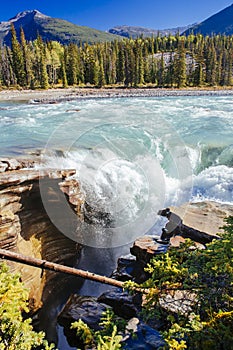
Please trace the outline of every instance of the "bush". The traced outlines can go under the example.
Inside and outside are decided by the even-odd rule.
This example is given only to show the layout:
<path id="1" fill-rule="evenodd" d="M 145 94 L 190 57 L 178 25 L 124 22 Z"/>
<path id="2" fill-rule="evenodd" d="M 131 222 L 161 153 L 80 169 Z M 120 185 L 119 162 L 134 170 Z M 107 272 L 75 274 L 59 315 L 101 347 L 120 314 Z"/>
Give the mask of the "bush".
<path id="1" fill-rule="evenodd" d="M 20 276 L 17 274 L 11 274 L 6 264 L 1 264 L 0 267 L 0 350 L 23 350 L 40 349 L 49 350 L 55 347 L 52 345 L 48 345 L 43 332 L 36 333 L 33 329 L 30 318 L 24 318 L 23 315 L 28 313 L 28 292 L 25 288 L 22 282 L 20 282 Z"/>

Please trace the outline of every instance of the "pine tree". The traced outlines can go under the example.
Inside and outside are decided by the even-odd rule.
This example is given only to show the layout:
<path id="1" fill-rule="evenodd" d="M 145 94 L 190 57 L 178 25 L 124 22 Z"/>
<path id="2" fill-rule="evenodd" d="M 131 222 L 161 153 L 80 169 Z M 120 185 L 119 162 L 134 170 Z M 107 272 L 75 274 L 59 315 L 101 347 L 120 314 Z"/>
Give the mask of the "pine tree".
<path id="1" fill-rule="evenodd" d="M 174 56 L 172 51 L 171 50 L 169 60 L 166 72 L 165 81 L 165 85 L 168 86 L 172 87 L 174 82 Z"/>
<path id="2" fill-rule="evenodd" d="M 139 42 L 138 43 L 136 42 L 138 46 L 137 50 L 138 52 L 138 84 L 140 85 L 144 84 L 144 67 L 143 50 L 143 40 L 141 39 L 137 41 Z"/>
<path id="3" fill-rule="evenodd" d="M 31 86 L 31 83 L 33 79 L 32 65 L 31 58 L 31 54 L 28 46 L 27 45 L 24 32 L 22 27 L 21 26 L 20 37 L 22 50 L 24 65 L 24 70 L 26 75 L 25 80 L 26 78 L 26 84 L 27 86 Z"/>
<path id="4" fill-rule="evenodd" d="M 104 86 L 106 84 L 105 75 L 103 63 L 103 58 L 101 54 L 100 53 L 99 61 L 98 76 L 98 83 L 97 85 L 99 88 Z"/>
<path id="5" fill-rule="evenodd" d="M 134 81 L 135 77 L 134 78 L 135 62 L 135 56 L 133 50 L 133 40 L 128 40 L 125 47 L 125 84 L 128 88 L 128 86 L 133 86 Z"/>
<path id="6" fill-rule="evenodd" d="M 12 56 L 12 68 L 15 74 L 17 82 L 20 86 L 26 86 L 26 76 L 24 68 L 25 66 L 23 58 L 23 53 L 22 53 L 20 45 L 17 38 L 15 29 L 13 23 L 11 25 L 11 36 Z"/>
<path id="7" fill-rule="evenodd" d="M 68 84 L 66 72 L 64 58 L 63 61 L 61 63 L 61 72 L 62 84 L 63 88 L 67 88 L 68 86 Z"/>
<path id="8" fill-rule="evenodd" d="M 216 51 L 213 42 L 213 41 L 211 37 L 210 42 L 207 43 L 206 48 L 206 61 L 205 59 L 206 65 L 206 81 L 209 85 L 213 85 L 212 86 L 216 84 L 216 70 L 217 66 L 216 57 Z"/>
<path id="9" fill-rule="evenodd" d="M 196 63 L 196 67 L 194 73 L 194 77 L 193 82 L 194 80 L 194 86 L 203 86 L 205 81 L 205 62 L 203 52 L 203 37 L 198 35 L 197 38 L 197 52 L 195 56 Z"/>
<path id="10" fill-rule="evenodd" d="M 111 50 L 111 57 L 110 55 L 106 57 L 108 61 L 108 83 L 111 84 L 115 84 L 117 81 L 117 54 L 116 50 L 115 45 L 112 45 Z"/>
<path id="11" fill-rule="evenodd" d="M 177 54 L 175 58 L 174 67 L 174 79 L 176 83 L 178 88 L 181 88 L 185 86 L 186 84 L 187 75 L 186 72 L 186 54 L 184 46 L 184 41 L 182 40 L 178 45 L 178 50 Z"/>
<path id="12" fill-rule="evenodd" d="M 232 73 L 233 65 L 233 49 L 231 49 L 233 48 L 229 49 L 228 53 L 227 64 L 227 86 L 232 86 L 233 84 L 233 78 L 232 74 L 233 72 Z"/>
<path id="13" fill-rule="evenodd" d="M 68 45 L 67 56 L 67 76 L 68 84 L 71 85 L 76 85 L 77 83 L 77 73 L 78 75 L 77 68 L 77 48 L 75 44 L 72 43 Z"/>
<path id="14" fill-rule="evenodd" d="M 124 83 L 125 79 L 125 47 L 124 43 L 120 43 L 118 48 L 117 65 L 117 69 L 116 73 L 117 79 L 117 83 Z"/>
<path id="15" fill-rule="evenodd" d="M 158 85 L 159 87 L 163 87 L 165 82 L 165 65 L 164 58 L 164 54 L 162 51 L 161 57 L 159 63 L 157 75 Z"/>

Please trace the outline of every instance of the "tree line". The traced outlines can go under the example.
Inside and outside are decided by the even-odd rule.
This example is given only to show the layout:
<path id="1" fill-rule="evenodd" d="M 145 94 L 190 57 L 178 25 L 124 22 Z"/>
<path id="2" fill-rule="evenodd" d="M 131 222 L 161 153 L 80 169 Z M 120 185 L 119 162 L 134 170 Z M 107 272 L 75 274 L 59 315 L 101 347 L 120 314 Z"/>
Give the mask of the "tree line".
<path id="1" fill-rule="evenodd" d="M 90 45 L 86 43 L 63 45 L 56 41 L 43 42 L 39 35 L 35 41 L 26 41 L 23 29 L 21 29 L 20 40 L 17 36 L 13 24 L 11 30 L 11 47 L 5 46 L 0 47 L 0 86 L 5 87 L 40 88 L 45 89 L 56 86 L 93 86 L 97 87 L 110 86 L 137 87 L 142 86 L 165 87 L 176 87 L 229 86 L 233 85 L 233 36 L 218 35 L 205 37 L 201 34 L 188 36 L 172 35 L 162 37 L 158 34 L 156 37 L 118 40 L 111 42 L 99 43 Z"/>

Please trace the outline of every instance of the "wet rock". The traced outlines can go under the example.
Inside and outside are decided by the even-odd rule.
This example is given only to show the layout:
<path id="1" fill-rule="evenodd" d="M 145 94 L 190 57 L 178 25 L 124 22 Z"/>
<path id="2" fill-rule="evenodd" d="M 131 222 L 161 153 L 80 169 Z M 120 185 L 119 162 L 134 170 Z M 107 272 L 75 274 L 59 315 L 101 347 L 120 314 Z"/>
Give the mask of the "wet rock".
<path id="1" fill-rule="evenodd" d="M 186 238 L 188 238 L 194 241 L 204 245 L 211 242 L 215 239 L 219 239 L 219 237 L 217 236 L 208 234 L 205 232 L 200 231 L 186 225 L 182 224 L 181 227 L 181 231 L 180 233 L 181 237 Z"/>
<path id="2" fill-rule="evenodd" d="M 66 112 L 79 112 L 81 110 L 79 109 L 67 109 Z"/>
<path id="3" fill-rule="evenodd" d="M 130 254 L 124 257 L 121 257 L 118 259 L 117 266 L 116 270 L 114 270 L 111 276 L 113 278 L 124 282 L 125 281 L 132 280 L 137 283 L 141 283 L 145 281 L 148 277 L 148 274 L 144 271 L 144 267 L 140 262 L 136 260 L 136 257 Z"/>
<path id="4" fill-rule="evenodd" d="M 61 191 L 67 195 L 69 202 L 72 206 L 75 211 L 79 216 L 82 220 L 83 218 L 83 213 L 82 215 L 83 209 L 82 211 L 85 201 L 85 199 L 83 193 L 81 192 L 80 185 L 76 179 L 67 179 L 58 184 L 61 190 Z"/>
<path id="5" fill-rule="evenodd" d="M 122 289 L 118 288 L 114 288 L 114 289 L 104 292 L 97 300 L 102 303 L 106 304 L 112 307 L 114 313 L 121 317 L 128 319 L 134 317 L 138 316 L 141 310 L 141 303 L 142 299 L 140 294 L 136 294 L 132 295 L 126 292 L 123 292 Z"/>
<path id="6" fill-rule="evenodd" d="M 96 298 L 91 297 L 87 296 L 81 296 L 74 294 L 72 294 L 64 307 L 58 317 L 59 324 L 66 328 L 70 328 L 70 324 L 80 319 L 84 322 L 91 328 L 95 330 L 99 330 L 100 328 L 99 323 L 103 312 L 107 310 L 107 306 L 102 303 L 97 302 Z"/>
<path id="7" fill-rule="evenodd" d="M 133 336 L 129 335 L 129 334 L 125 336 L 124 341 L 123 349 L 132 350 L 136 349 L 147 350 L 158 349 L 166 344 L 159 332 L 152 328 L 142 322 L 140 322 L 138 318 L 134 318 L 129 321 L 129 322 L 127 326 L 127 329 L 130 334 L 133 333 Z"/>
<path id="8" fill-rule="evenodd" d="M 13 158 L 14 159 L 3 158 L 2 160 L 1 158 L 1 163 L 6 164 L 6 169 L 9 170 L 16 170 L 22 168 L 21 162 L 20 162 L 17 160 Z"/>
<path id="9" fill-rule="evenodd" d="M 82 345 L 82 342 L 76 334 L 76 331 L 71 329 L 71 324 L 76 321 L 80 319 L 88 325 L 92 329 L 96 331 L 101 329 L 99 325 L 103 312 L 109 307 L 101 303 L 97 302 L 96 298 L 91 297 L 87 296 L 80 296 L 75 294 L 70 296 L 70 297 L 66 304 L 58 316 L 58 321 L 60 325 L 64 327 L 64 332 L 71 347 L 72 346 L 78 346 Z"/>
<path id="10" fill-rule="evenodd" d="M 8 166 L 8 164 L 2 161 L 0 161 L 0 173 L 3 172 L 5 172 L 7 170 Z"/>
<path id="11" fill-rule="evenodd" d="M 131 254 L 135 255 L 137 260 L 144 266 L 156 255 L 162 253 L 166 252 L 167 248 L 167 245 L 158 243 L 153 236 L 144 236 L 137 239 L 136 239 L 134 243 L 132 248 L 130 248 L 130 250 Z"/>

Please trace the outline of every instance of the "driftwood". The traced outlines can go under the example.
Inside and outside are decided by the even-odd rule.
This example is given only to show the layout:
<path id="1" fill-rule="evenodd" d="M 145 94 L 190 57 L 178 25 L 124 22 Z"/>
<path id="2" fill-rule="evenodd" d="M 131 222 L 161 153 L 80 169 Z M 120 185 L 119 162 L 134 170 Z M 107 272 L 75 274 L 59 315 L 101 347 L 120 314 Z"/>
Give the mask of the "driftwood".
<path id="1" fill-rule="evenodd" d="M 118 287 L 123 288 L 124 282 L 120 281 L 104 276 L 99 275 L 86 271 L 62 265 L 44 260 L 30 257 L 17 253 L 3 249 L 0 249 L 0 258 L 5 259 L 16 262 L 32 266 L 42 269 L 49 270 L 57 272 L 65 273 L 71 275 L 83 278 L 110 285 Z"/>

